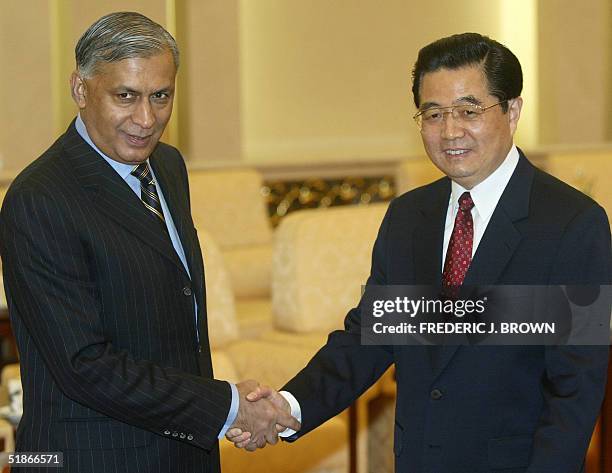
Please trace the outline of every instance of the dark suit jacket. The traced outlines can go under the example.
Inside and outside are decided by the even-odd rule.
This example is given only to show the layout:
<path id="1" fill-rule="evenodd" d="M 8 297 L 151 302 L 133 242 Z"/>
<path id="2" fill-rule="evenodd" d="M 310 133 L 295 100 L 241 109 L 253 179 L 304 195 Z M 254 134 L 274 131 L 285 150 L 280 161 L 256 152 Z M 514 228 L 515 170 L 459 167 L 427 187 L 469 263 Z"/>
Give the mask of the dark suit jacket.
<path id="1" fill-rule="evenodd" d="M 360 307 L 351 310 L 345 319 L 345 330 L 331 333 L 327 344 L 284 389 L 295 395 L 302 408 L 302 429 L 297 436 L 303 435 L 351 404 L 369 386 L 394 362 L 398 387 L 394 447 L 397 473 L 482 473 L 500 470 L 506 473 L 576 473 L 581 470 L 586 449 L 604 393 L 609 347 L 527 346 L 361 346 L 360 341 Z M 565 184 L 533 167 L 521 153 L 520 161 L 493 214 L 468 271 L 464 284 L 560 284 L 609 283 L 611 276 L 610 232 L 605 212 L 594 201 Z M 367 284 L 440 284 L 444 225 L 451 187 L 449 178 L 444 178 L 393 200 L 383 221 L 373 251 L 372 270 Z"/>
<path id="2" fill-rule="evenodd" d="M 64 453 L 65 472 L 215 472 L 219 470 L 217 436 L 226 419 L 231 401 L 230 384 L 213 379 L 207 331 L 203 260 L 191 217 L 187 173 L 179 151 L 160 142 L 150 159 L 182 241 L 191 274 L 190 280 L 167 235 L 120 176 L 78 135 L 73 122 L 65 134 L 15 179 L 5 198 L 0 217 L 1 252 L 10 317 L 19 348 L 24 398 L 24 412 L 17 434 L 17 451 Z M 196 328 L 192 292 L 197 300 L 199 324 Z"/>

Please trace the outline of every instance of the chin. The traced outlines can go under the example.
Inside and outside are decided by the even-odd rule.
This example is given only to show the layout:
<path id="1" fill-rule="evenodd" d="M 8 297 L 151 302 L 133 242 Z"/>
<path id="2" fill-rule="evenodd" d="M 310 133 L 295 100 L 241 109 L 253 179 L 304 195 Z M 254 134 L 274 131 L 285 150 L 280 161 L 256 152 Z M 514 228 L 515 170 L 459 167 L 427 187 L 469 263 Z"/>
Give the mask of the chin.
<path id="1" fill-rule="evenodd" d="M 129 150 L 121 155 L 123 161 L 129 163 L 133 163 L 137 164 L 142 162 L 146 160 L 151 154 L 153 150 L 138 150 L 138 152 L 134 152 L 133 150 Z"/>

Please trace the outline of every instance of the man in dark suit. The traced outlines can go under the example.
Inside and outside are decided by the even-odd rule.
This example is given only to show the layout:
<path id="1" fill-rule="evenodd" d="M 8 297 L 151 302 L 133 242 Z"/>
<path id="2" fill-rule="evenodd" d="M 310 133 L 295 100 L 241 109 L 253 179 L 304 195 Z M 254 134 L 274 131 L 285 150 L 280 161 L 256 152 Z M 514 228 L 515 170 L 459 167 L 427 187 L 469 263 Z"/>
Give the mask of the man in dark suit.
<path id="1" fill-rule="evenodd" d="M 16 449 L 21 452 L 63 452 L 64 472 L 219 472 L 218 439 L 232 425 L 255 429 L 259 440 L 276 443 L 276 424 L 300 425 L 266 399 L 263 404 L 244 402 L 244 395 L 257 386 L 252 380 L 235 385 L 213 378 L 206 320 L 206 306 L 203 260 L 191 217 L 187 173 L 181 154 L 173 147 L 158 142 L 171 115 L 179 53 L 173 37 L 157 24 L 137 13 L 114 13 L 101 18 L 84 33 L 76 47 L 77 70 L 71 76 L 71 91 L 80 113 L 63 135 L 13 181 L 4 201 L 0 219 L 1 248 L 10 315 L 20 354 L 25 409 L 17 432 Z"/>
<path id="2" fill-rule="evenodd" d="M 507 285 L 610 284 L 612 267 L 609 224 L 604 210 L 592 199 L 534 167 L 512 143 L 521 110 L 522 73 L 519 61 L 506 47 L 484 36 L 468 33 L 441 39 L 420 50 L 413 74 L 413 94 L 418 111 L 416 118 L 428 156 L 448 176 L 398 197 L 390 205 L 374 245 L 369 285 L 438 285 L 452 295 L 455 288 L 471 285 Z M 269 389 L 260 389 L 248 399 L 267 397 L 302 419 L 302 429 L 288 440 L 301 437 L 348 406 L 392 364 L 396 367 L 397 395 L 394 447 L 397 473 L 482 473 L 491 471 L 541 473 L 577 473 L 582 470 L 585 453 L 603 397 L 608 357 L 608 346 L 458 346 L 362 346 L 360 330 L 363 309 L 360 305 L 347 314 L 344 331 L 332 332 L 327 343 L 297 376 L 288 382 L 281 395 Z M 252 449 L 248 434 L 232 428 L 227 436 L 239 446 Z"/>

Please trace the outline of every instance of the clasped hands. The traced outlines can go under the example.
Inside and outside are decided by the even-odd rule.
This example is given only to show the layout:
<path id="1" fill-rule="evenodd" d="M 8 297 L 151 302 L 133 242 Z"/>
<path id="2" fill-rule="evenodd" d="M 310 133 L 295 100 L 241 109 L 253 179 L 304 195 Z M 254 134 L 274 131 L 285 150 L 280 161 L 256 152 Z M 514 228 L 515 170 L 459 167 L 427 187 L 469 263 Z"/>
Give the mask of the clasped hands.
<path id="1" fill-rule="evenodd" d="M 296 431 L 300 429 L 300 424 L 291 414 L 291 407 L 285 398 L 277 392 L 269 387 L 261 386 L 256 381 L 248 380 L 236 385 L 239 395 L 239 407 L 236 419 L 226 434 L 226 438 L 239 448 L 244 448 L 248 451 L 253 451 L 258 448 L 263 448 L 268 443 L 274 445 L 278 440 L 278 434 L 288 428 Z"/>

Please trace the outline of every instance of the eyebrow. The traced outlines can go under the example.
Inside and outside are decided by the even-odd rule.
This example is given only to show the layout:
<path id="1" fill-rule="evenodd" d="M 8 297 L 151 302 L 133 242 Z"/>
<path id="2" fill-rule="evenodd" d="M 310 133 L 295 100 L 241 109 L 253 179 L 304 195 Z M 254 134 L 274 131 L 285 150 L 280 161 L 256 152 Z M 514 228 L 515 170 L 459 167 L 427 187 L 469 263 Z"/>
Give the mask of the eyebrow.
<path id="1" fill-rule="evenodd" d="M 458 98 L 453 101 L 453 104 L 461 103 L 465 102 L 473 104 L 482 106 L 483 102 L 474 96 L 472 95 L 463 96 Z M 421 105 L 422 106 L 418 109 L 422 111 L 432 108 L 445 108 L 447 107 L 442 107 L 439 103 L 435 102 L 426 102 Z"/>
<path id="2" fill-rule="evenodd" d="M 116 93 L 125 93 L 125 92 L 133 94 L 140 94 L 140 92 L 127 86 L 122 85 L 117 87 L 116 87 L 112 90 Z"/>
<path id="3" fill-rule="evenodd" d="M 118 93 L 125 93 L 125 92 L 137 95 L 141 95 L 142 93 L 141 91 L 130 88 L 132 87 L 126 86 L 119 86 L 115 88 L 115 92 Z M 167 87 L 163 87 L 160 89 L 155 91 L 150 95 L 153 95 L 159 93 L 165 93 L 169 94 L 174 92 L 174 87 L 170 86 L 165 86 Z"/>
<path id="4" fill-rule="evenodd" d="M 483 102 L 474 96 L 472 95 L 467 95 L 469 96 L 464 96 L 459 98 L 454 101 L 454 103 L 459 102 L 466 102 L 477 105 L 483 105 Z"/>

